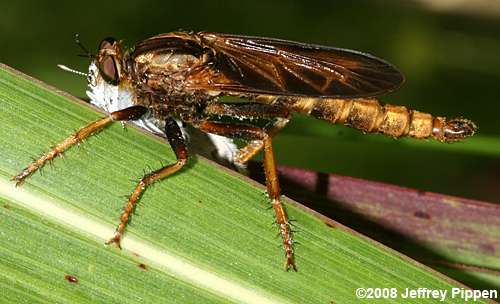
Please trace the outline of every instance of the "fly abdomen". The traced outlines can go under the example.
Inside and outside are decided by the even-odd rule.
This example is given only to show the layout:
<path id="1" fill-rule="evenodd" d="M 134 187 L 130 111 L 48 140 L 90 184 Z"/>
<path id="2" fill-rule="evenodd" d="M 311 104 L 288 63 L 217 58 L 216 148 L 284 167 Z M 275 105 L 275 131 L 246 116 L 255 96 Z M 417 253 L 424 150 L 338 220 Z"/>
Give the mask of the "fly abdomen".
<path id="1" fill-rule="evenodd" d="M 356 99 L 338 99 L 298 98 L 292 101 L 292 108 L 296 111 L 306 113 L 316 118 L 324 120 L 336 124 L 343 124 L 360 130 L 367 133 L 381 133 L 388 136 L 395 137 L 408 136 L 420 139 L 432 137 L 444 142 L 451 142 L 459 140 L 474 134 L 476 127 L 473 122 L 463 118 L 448 120 L 443 117 L 434 117 L 430 114 L 408 109 L 407 107 L 388 104 L 380 104 L 377 99 L 366 99 L 362 98 Z"/>

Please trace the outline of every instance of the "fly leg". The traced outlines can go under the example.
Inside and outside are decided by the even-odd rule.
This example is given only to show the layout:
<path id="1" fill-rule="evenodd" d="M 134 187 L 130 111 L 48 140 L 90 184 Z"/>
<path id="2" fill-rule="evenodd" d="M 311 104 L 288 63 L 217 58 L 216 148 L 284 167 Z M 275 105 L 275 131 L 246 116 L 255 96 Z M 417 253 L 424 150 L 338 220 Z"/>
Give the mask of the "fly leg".
<path id="1" fill-rule="evenodd" d="M 222 103 L 218 102 L 207 105 L 203 114 L 214 117 L 225 117 L 253 119 L 264 119 L 275 120 L 270 128 L 265 128 L 267 135 L 272 137 L 277 133 L 289 122 L 290 112 L 286 107 L 275 105 L 250 102 L 252 103 Z M 264 147 L 264 143 L 262 139 L 251 139 L 245 147 L 241 148 L 234 157 L 234 162 L 238 165 L 244 165 Z M 277 98 L 273 97 L 270 99 L 274 100 Z"/>
<path id="2" fill-rule="evenodd" d="M 16 182 L 16 186 L 20 186 L 24 181 L 24 180 L 57 156 L 61 156 L 66 150 L 101 130 L 107 125 L 114 121 L 121 121 L 134 120 L 138 119 L 147 112 L 147 109 L 141 106 L 133 106 L 128 108 L 110 113 L 109 116 L 101 118 L 83 127 L 67 138 L 53 147 L 39 158 L 35 160 L 22 171 L 10 179 Z"/>
<path id="3" fill-rule="evenodd" d="M 262 140 L 264 148 L 264 166 L 267 190 L 271 203 L 276 215 L 276 221 L 279 226 L 280 233 L 282 238 L 286 259 L 284 266 L 286 270 L 292 269 L 296 270 L 294 259 L 294 254 L 292 233 L 287 214 L 280 199 L 280 190 L 275 159 L 272 146 L 272 140 L 270 135 L 263 129 L 249 125 L 244 125 L 210 122 L 205 121 L 196 126 L 203 131 L 229 137 L 234 137 L 252 140 Z"/>
<path id="4" fill-rule="evenodd" d="M 248 142 L 247 145 L 241 148 L 234 157 L 234 162 L 239 165 L 243 166 L 264 147 L 264 141 L 260 139 L 256 139 Z M 288 118 L 278 118 L 272 126 L 268 129 L 265 130 L 268 136 L 272 137 L 282 129 L 288 122 Z"/>
<path id="5" fill-rule="evenodd" d="M 177 159 L 175 163 L 168 165 L 149 173 L 142 177 L 129 197 L 128 201 L 120 218 L 120 222 L 117 227 L 114 235 L 110 240 L 106 242 L 107 245 L 114 243 L 120 248 L 121 237 L 139 198 L 146 189 L 148 185 L 165 178 L 180 170 L 187 163 L 188 155 L 186 145 L 180 128 L 174 119 L 168 118 L 165 123 L 165 133 L 171 147 L 174 151 Z"/>

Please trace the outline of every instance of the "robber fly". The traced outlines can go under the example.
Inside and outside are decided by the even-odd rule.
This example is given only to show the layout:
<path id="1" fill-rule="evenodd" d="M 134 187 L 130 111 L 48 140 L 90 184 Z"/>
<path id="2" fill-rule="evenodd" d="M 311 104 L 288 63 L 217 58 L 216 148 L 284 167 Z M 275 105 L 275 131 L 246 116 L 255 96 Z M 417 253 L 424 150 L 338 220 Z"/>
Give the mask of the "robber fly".
<path id="1" fill-rule="evenodd" d="M 189 158 L 185 138 L 179 122 L 190 125 L 204 132 L 228 138 L 244 139 L 248 144 L 230 155 L 234 163 L 243 165 L 260 150 L 264 149 L 264 167 L 268 195 L 275 213 L 286 257 L 285 270 L 295 269 L 294 246 L 290 222 L 280 199 L 280 190 L 271 138 L 285 126 L 294 112 L 300 112 L 336 124 L 342 124 L 367 132 L 377 132 L 393 137 L 409 136 L 420 139 L 434 138 L 442 142 L 453 142 L 474 134 L 476 127 L 472 121 L 461 118 L 451 120 L 399 106 L 379 103 L 374 97 L 397 89 L 405 79 L 396 67 L 374 56 L 356 51 L 268 38 L 252 37 L 206 32 L 173 32 L 152 37 L 139 43 L 129 50 L 124 50 L 121 41 L 106 37 L 100 44 L 97 55 L 92 55 L 80 44 L 92 60 L 87 74 L 89 89 L 87 93 L 91 102 L 109 112 L 108 116 L 90 123 L 54 147 L 13 178 L 18 185 L 47 162 L 60 155 L 70 147 L 95 133 L 114 121 L 131 121 L 155 133 L 163 132 L 176 156 L 177 161 L 145 175 L 137 184 L 127 202 L 114 235 L 107 243 L 119 246 L 122 235 L 137 201 L 148 185 L 167 177 L 183 168 Z M 231 103 L 217 100 L 225 95 L 244 98 L 247 102 Z M 267 121 L 263 126 L 256 121 Z"/>

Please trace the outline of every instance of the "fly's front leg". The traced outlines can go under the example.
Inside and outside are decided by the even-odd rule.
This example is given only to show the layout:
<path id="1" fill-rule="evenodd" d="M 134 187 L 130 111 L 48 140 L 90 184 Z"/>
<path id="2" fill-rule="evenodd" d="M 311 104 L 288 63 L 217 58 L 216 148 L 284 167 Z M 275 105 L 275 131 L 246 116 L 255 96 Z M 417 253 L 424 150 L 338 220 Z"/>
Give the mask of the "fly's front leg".
<path id="1" fill-rule="evenodd" d="M 21 185 L 24 181 L 24 180 L 57 156 L 61 156 L 66 150 L 101 130 L 107 125 L 114 121 L 119 121 L 134 120 L 138 119 L 147 112 L 147 109 L 141 106 L 133 106 L 128 108 L 110 113 L 108 117 L 101 118 L 85 126 L 55 146 L 49 151 L 44 154 L 39 158 L 35 160 L 22 171 L 11 179 L 16 182 L 16 186 Z"/>
<path id="2" fill-rule="evenodd" d="M 286 260 L 284 265 L 286 270 L 292 269 L 296 270 L 294 259 L 294 254 L 292 233 L 287 214 L 280 199 L 281 193 L 278 179 L 276 163 L 273 151 L 271 137 L 263 129 L 248 125 L 240 125 L 209 122 L 203 122 L 198 127 L 205 132 L 212 133 L 228 137 L 234 137 L 252 140 L 261 140 L 264 147 L 264 165 L 267 190 L 271 203 L 276 215 L 276 221 L 279 226 L 285 252 Z"/>
<path id="3" fill-rule="evenodd" d="M 185 141 L 178 125 L 174 119 L 170 118 L 166 120 L 165 127 L 165 133 L 172 149 L 174 150 L 177 160 L 175 163 L 166 166 L 147 174 L 139 181 L 131 195 L 129 197 L 128 201 L 120 218 L 120 222 L 117 227 L 114 235 L 106 244 L 110 244 L 115 243 L 120 248 L 121 237 L 137 202 L 142 193 L 144 192 L 147 186 L 172 174 L 178 171 L 186 164 L 188 157 Z"/>

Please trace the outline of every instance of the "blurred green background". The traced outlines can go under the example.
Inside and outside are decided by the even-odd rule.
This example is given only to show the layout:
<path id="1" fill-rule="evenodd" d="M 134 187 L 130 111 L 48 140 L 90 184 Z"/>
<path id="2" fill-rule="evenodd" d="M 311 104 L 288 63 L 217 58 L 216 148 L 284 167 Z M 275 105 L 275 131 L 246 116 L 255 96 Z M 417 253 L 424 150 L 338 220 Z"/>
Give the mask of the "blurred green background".
<path id="1" fill-rule="evenodd" d="M 431 191 L 500 203 L 500 137 L 499 133 L 500 95 L 500 10 L 493 0 L 492 6 L 446 7 L 451 0 L 422 1 L 276 1 L 131 1 L 109 2 L 89 0 L 81 1 L 1 1 L 0 6 L 0 61 L 79 97 L 85 97 L 86 79 L 56 69 L 56 64 L 61 63 L 86 72 L 89 60 L 75 56 L 82 51 L 74 44 L 74 34 L 79 33 L 83 43 L 94 52 L 100 40 L 107 36 L 123 39 L 128 46 L 155 34 L 181 29 L 214 31 L 279 38 L 354 49 L 370 53 L 396 64 L 406 76 L 406 84 L 398 91 L 382 97 L 382 101 L 410 106 L 415 109 L 443 116 L 462 116 L 474 120 L 480 128 L 478 136 L 464 143 L 448 145 L 433 142 L 407 139 L 396 140 L 379 135 L 365 135 L 341 126 L 334 126 L 305 117 L 297 117 L 275 140 L 278 161 L 283 164 L 380 181 Z M 487 1 L 473 1 L 479 4 Z"/>

